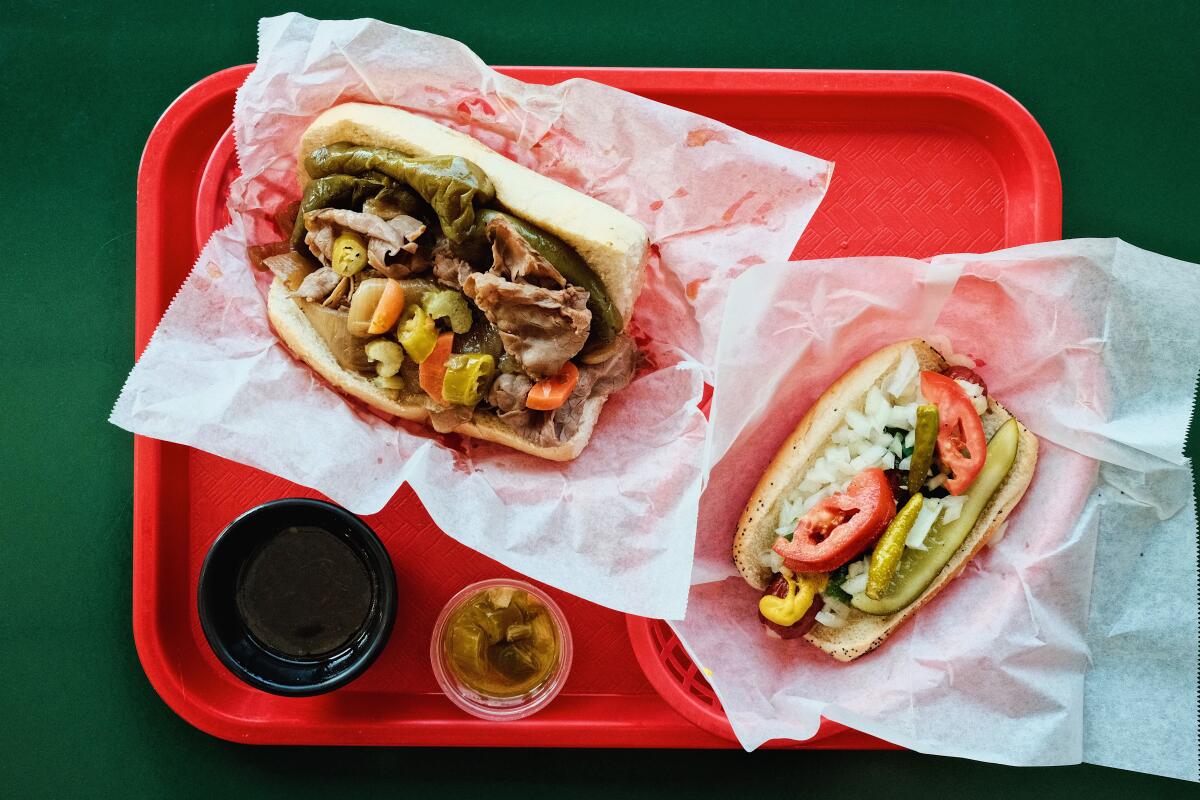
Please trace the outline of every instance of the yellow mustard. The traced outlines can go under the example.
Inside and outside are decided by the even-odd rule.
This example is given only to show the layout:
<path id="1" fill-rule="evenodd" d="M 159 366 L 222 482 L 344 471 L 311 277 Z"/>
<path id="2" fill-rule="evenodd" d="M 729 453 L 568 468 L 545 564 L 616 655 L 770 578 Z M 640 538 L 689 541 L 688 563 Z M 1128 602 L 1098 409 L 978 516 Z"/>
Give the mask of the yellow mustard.
<path id="1" fill-rule="evenodd" d="M 797 623 L 812 605 L 815 595 L 826 587 L 828 575 L 824 574 L 799 574 L 796 579 L 783 575 L 788 585 L 787 594 L 782 598 L 771 595 L 765 595 L 760 599 L 759 608 L 761 614 L 770 621 L 788 628 Z"/>

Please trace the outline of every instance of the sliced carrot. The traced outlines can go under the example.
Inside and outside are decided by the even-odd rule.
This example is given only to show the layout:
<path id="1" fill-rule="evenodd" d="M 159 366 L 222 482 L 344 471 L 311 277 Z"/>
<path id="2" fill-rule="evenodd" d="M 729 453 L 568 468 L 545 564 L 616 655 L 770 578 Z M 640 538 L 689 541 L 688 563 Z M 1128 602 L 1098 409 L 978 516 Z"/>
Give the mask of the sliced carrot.
<path id="1" fill-rule="evenodd" d="M 449 331 L 438 336 L 437 342 L 432 352 L 419 366 L 419 383 L 422 389 L 432 398 L 440 404 L 444 404 L 442 389 L 446 370 L 446 364 L 451 355 L 454 341 L 454 334 Z"/>
<path id="2" fill-rule="evenodd" d="M 384 334 L 396 325 L 404 308 L 405 296 L 402 285 L 396 280 L 388 279 L 384 289 L 373 313 L 367 332 L 371 334 Z"/>
<path id="3" fill-rule="evenodd" d="M 556 375 L 538 382 L 533 385 L 528 394 L 526 404 L 529 409 L 547 411 L 557 409 L 566 401 L 578 383 L 579 371 L 573 362 L 567 361 L 562 368 Z"/>

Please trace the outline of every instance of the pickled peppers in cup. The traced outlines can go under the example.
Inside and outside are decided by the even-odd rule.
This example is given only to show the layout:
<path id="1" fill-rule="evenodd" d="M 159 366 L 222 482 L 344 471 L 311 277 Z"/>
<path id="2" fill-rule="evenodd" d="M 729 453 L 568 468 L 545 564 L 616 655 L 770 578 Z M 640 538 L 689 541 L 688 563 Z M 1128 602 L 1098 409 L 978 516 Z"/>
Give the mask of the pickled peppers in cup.
<path id="1" fill-rule="evenodd" d="M 461 683 L 482 695 L 497 698 L 511 698 L 530 693 L 547 680 L 559 663 L 560 635 L 548 609 L 538 599 L 521 588 L 495 585 L 464 601 L 449 617 L 443 639 L 447 667 Z"/>

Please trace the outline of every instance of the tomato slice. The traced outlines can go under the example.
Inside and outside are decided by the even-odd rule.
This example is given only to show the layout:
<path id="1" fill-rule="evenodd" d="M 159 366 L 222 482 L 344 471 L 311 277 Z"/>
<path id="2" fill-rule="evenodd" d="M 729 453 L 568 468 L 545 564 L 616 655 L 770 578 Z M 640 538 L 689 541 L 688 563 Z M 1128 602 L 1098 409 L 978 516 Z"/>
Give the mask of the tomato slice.
<path id="1" fill-rule="evenodd" d="M 852 480 L 844 493 L 836 493 L 820 501 L 801 518 L 791 541 L 779 537 L 774 546 L 774 551 L 783 557 L 785 566 L 797 572 L 829 572 L 846 563 L 865 549 L 880 535 L 896 513 L 895 501 L 889 481 L 881 469 L 873 467 L 864 470 Z"/>
<path id="2" fill-rule="evenodd" d="M 980 418 L 966 392 L 951 378 L 938 372 L 921 372 L 921 391 L 926 400 L 937 405 L 940 420 L 937 441 L 937 452 L 942 465 L 953 474 L 944 484 L 952 495 L 961 495 L 967 490 L 983 468 L 987 452 L 987 443 Z"/>

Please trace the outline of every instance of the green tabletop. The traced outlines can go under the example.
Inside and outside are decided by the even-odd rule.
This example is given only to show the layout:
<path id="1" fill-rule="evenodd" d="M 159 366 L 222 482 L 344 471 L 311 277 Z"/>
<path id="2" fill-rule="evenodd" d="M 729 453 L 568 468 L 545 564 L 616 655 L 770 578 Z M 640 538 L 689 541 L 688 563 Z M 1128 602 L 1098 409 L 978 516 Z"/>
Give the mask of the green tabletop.
<path id="1" fill-rule="evenodd" d="M 1104 797 L 1196 795 L 1189 784 L 1090 766 L 1022 770 L 906 753 L 541 751 L 537 752 L 249 747 L 219 741 L 184 724 L 156 695 L 140 669 L 131 635 L 131 437 L 104 422 L 132 360 L 136 172 L 143 143 L 163 109 L 191 83 L 216 70 L 255 59 L 255 19 L 287 7 L 259 0 L 75 3 L 8 1 L 0 31 L 0 71 L 5 85 L 0 120 L 4 175 L 6 301 L 16 315 L 3 336 L 3 531 L 0 588 L 0 794 L 9 797 L 251 797 L 408 795 L 422 789 L 441 797 L 558 795 L 587 797 L 742 796 L 888 797 L 1054 795 Z M 1189 261 L 1200 261 L 1200 158 L 1195 147 L 1200 104 L 1200 2 L 1146 3 L 1115 11 L 1094 3 L 1000 2 L 963 17 L 938 2 L 608 2 L 403 3 L 393 2 L 296 3 L 310 16 L 372 16 L 461 39 L 489 63 L 669 66 L 946 69 L 977 75 L 1011 92 L 1039 119 L 1057 153 L 1063 176 L 1065 236 L 1112 236 Z"/>

